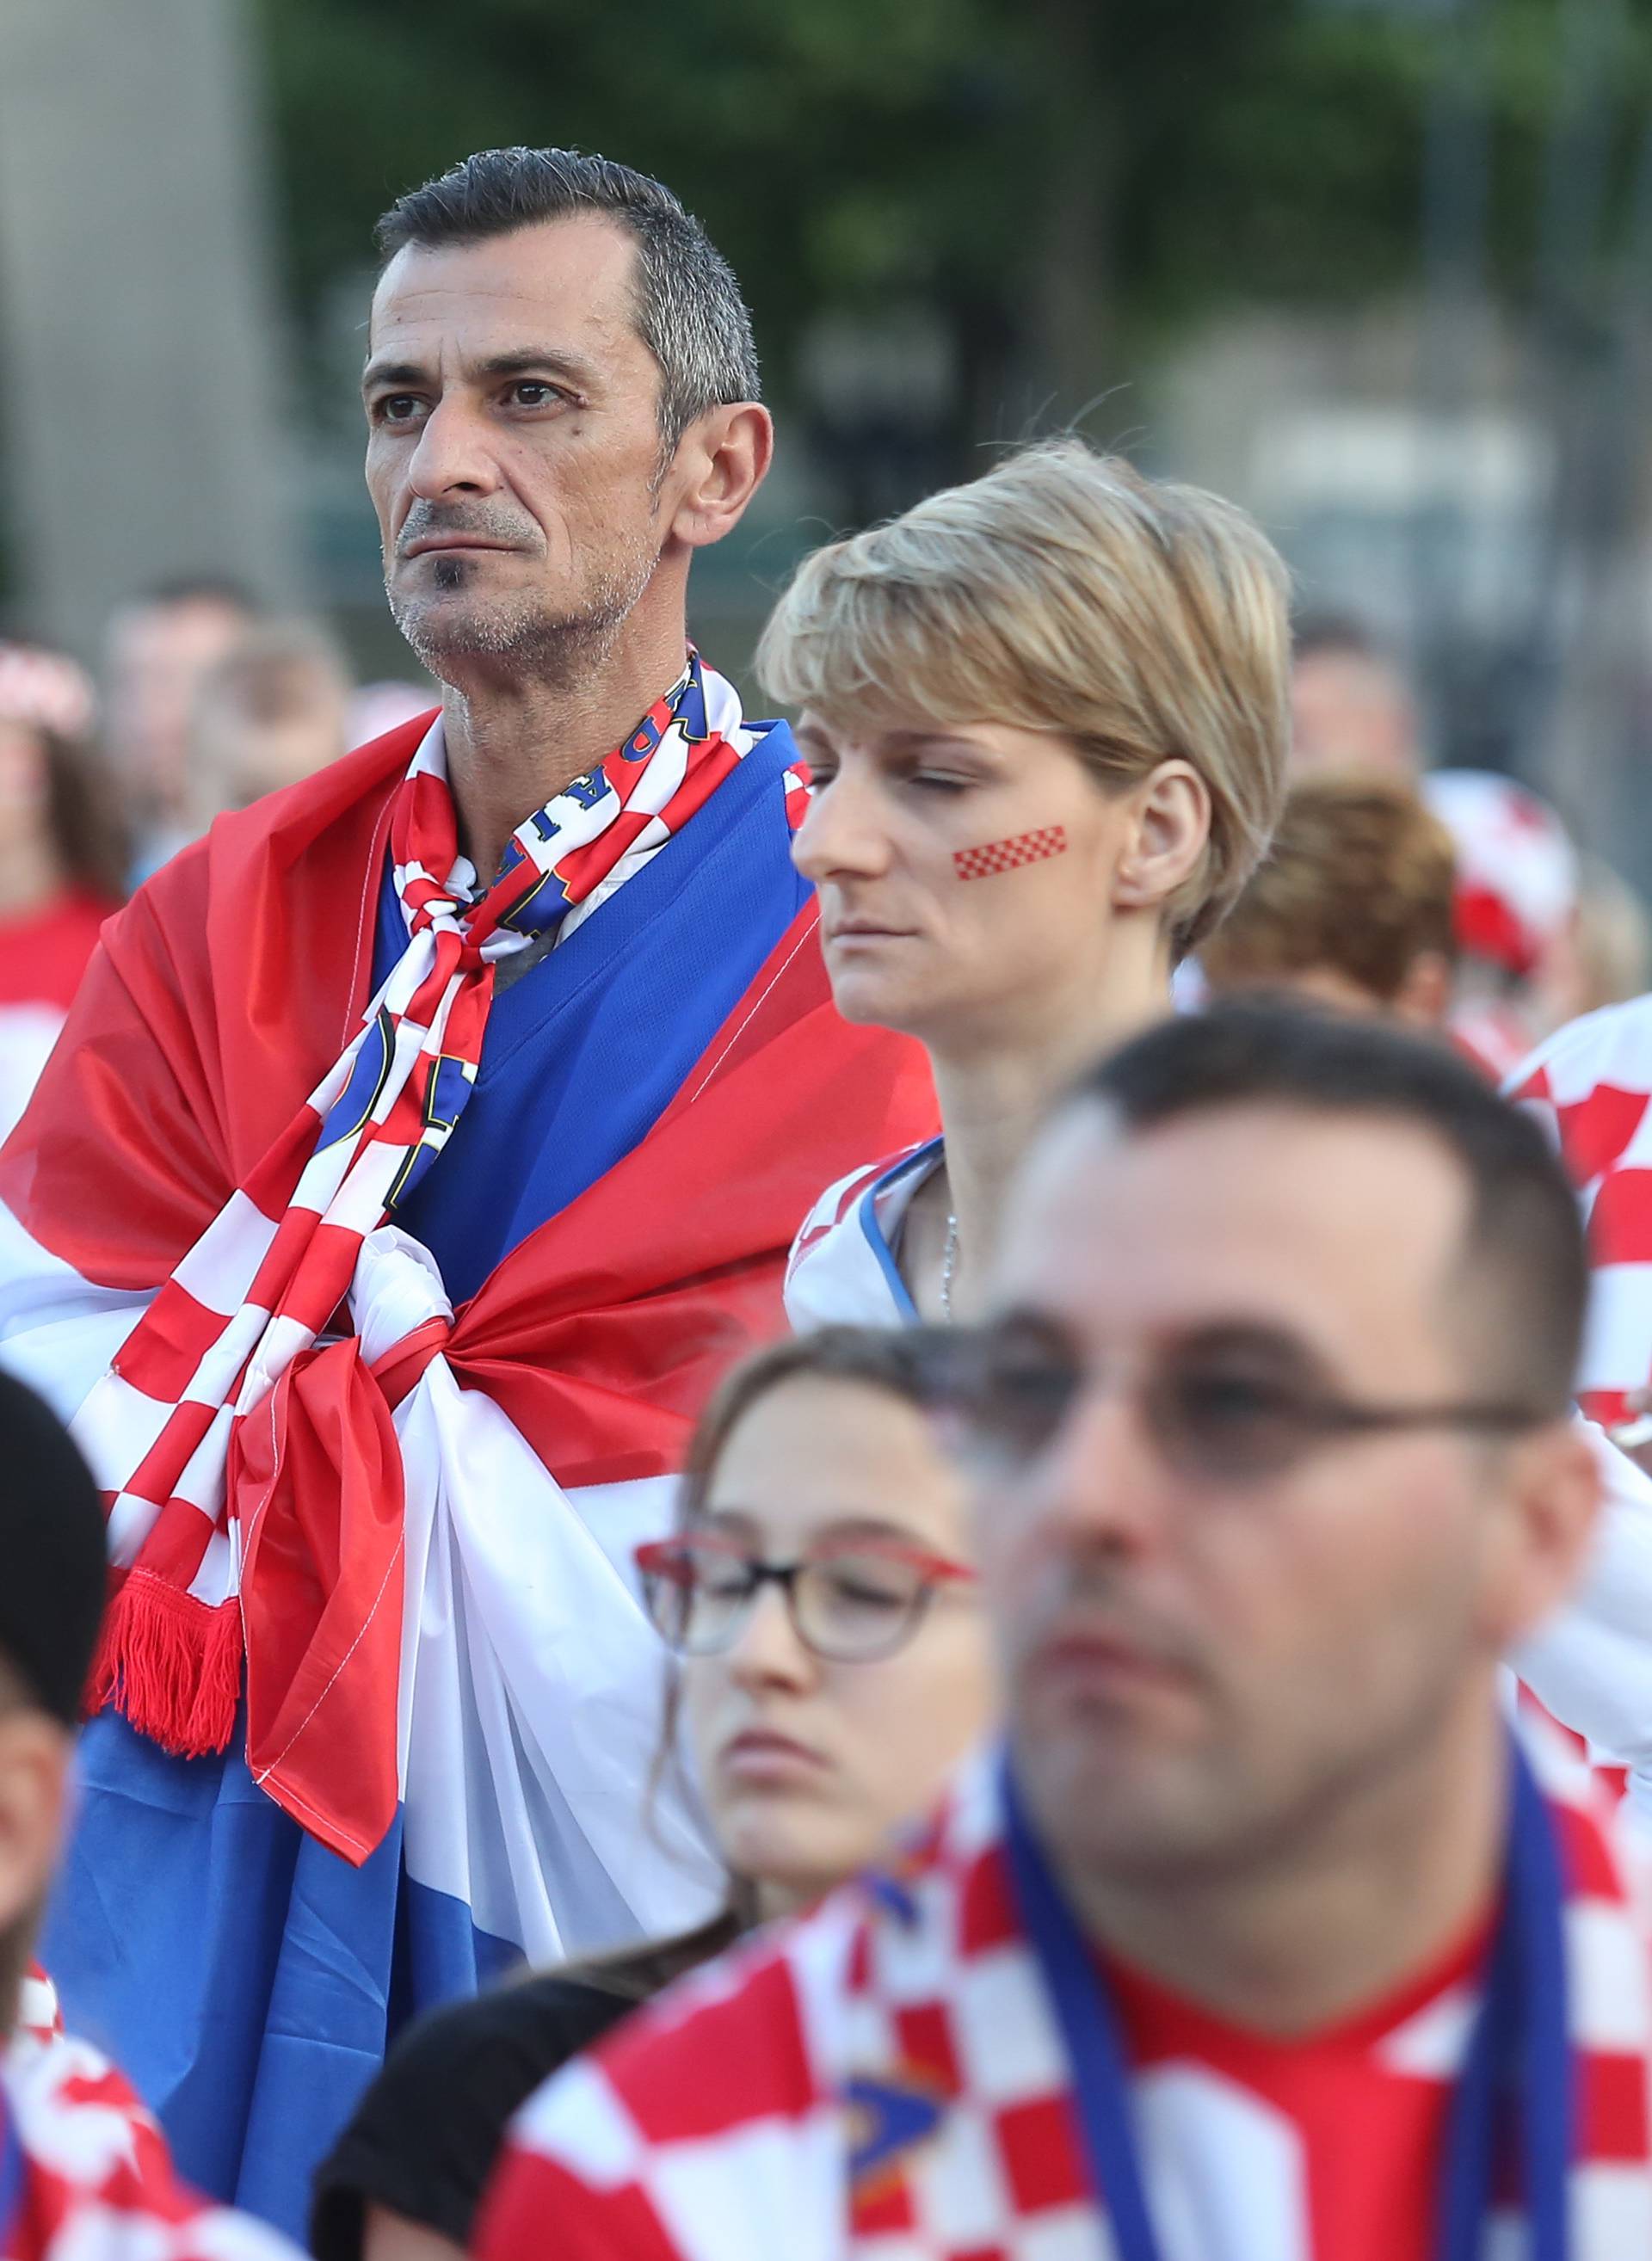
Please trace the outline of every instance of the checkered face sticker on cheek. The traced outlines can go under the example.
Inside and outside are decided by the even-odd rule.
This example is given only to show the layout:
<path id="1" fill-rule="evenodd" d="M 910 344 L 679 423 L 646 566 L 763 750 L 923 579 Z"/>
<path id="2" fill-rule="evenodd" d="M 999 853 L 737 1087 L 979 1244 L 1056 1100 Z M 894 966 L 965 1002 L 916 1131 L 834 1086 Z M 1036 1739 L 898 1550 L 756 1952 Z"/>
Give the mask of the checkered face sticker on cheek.
<path id="1" fill-rule="evenodd" d="M 954 852 L 953 863 L 959 879 L 971 880 L 993 876 L 1066 853 L 1067 846 L 1064 826 L 1053 825 L 971 849 Z"/>

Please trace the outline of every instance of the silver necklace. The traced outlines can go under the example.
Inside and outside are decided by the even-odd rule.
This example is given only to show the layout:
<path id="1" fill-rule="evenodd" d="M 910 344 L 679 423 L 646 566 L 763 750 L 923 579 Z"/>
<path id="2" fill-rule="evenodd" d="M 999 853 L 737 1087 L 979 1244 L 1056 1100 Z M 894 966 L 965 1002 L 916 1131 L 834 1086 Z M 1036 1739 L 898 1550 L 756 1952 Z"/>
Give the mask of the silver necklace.
<path id="1" fill-rule="evenodd" d="M 949 1213 L 940 1280 L 939 1302 L 944 1320 L 950 1324 L 952 1320 L 952 1288 L 958 1253 L 957 1221 L 955 1213 Z"/>

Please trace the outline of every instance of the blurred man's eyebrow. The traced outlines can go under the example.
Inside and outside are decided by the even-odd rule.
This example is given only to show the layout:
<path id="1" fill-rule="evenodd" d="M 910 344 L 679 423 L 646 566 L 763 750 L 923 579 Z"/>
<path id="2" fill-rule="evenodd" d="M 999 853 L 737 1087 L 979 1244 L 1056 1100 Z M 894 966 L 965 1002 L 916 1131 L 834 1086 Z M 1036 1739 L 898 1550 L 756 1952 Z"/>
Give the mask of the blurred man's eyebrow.
<path id="1" fill-rule="evenodd" d="M 467 366 L 470 374 L 485 377 L 505 377 L 546 371 L 562 376 L 582 386 L 594 384 L 596 372 L 589 362 L 564 349 L 524 346 L 503 350 Z M 432 371 L 425 364 L 406 360 L 369 360 L 361 378 L 363 390 L 387 384 L 418 385 L 429 382 Z"/>

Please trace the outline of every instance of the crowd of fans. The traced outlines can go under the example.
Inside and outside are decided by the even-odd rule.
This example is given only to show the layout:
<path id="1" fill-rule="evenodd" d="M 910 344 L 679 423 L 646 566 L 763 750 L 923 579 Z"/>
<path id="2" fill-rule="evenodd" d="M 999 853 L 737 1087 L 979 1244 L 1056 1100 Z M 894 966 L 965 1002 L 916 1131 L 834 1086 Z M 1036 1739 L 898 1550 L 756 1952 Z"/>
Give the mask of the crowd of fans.
<path id="1" fill-rule="evenodd" d="M 771 440 L 733 277 L 660 184 L 570 153 L 506 150 L 470 161 L 386 216 L 368 458 L 397 623 L 449 688 L 439 724 L 413 685 L 357 691 L 331 637 L 208 579 L 147 592 L 111 621 L 100 680 L 39 646 L 0 643 L 1 1341 L 0 1591 L 0 2250 L 9 2261 L 264 2261 L 281 2240 L 185 2187 L 148 2103 L 207 2187 L 306 2233 L 320 2261 L 1626 2261 L 1652 2250 L 1652 2003 L 1633 1823 L 1652 1814 L 1652 1514 L 1646 1482 L 1652 1229 L 1642 1197 L 1652 940 L 1638 897 L 1517 781 L 1431 764 L 1404 671 L 1356 624 L 1290 621 L 1283 563 L 1244 512 L 1062 439 L 809 556 L 766 624 L 755 667 L 796 727 L 756 722 L 683 636 L 688 558 L 738 519 Z M 542 542 L 574 415 L 543 362 L 600 399 L 614 452 L 578 455 L 579 544 Z M 697 391 L 651 320 L 662 276 L 696 309 Z M 548 356 L 489 327 L 543 298 L 582 349 Z M 134 2036 L 133 2086 L 75 2030 L 76 2001 Z M 567 571 L 583 610 L 535 611 L 512 577 Z M 542 1964 L 488 1986 L 483 1949 Z"/>
<path id="2" fill-rule="evenodd" d="M 356 685 L 339 642 L 322 622 L 268 615 L 232 580 L 203 577 L 140 591 L 108 622 L 97 671 L 39 642 L 0 639 L 0 1128 L 17 1122 L 54 1041 L 103 922 L 154 870 L 208 828 L 215 816 L 314 773 L 345 751 L 435 704 L 435 692 L 409 681 Z"/>

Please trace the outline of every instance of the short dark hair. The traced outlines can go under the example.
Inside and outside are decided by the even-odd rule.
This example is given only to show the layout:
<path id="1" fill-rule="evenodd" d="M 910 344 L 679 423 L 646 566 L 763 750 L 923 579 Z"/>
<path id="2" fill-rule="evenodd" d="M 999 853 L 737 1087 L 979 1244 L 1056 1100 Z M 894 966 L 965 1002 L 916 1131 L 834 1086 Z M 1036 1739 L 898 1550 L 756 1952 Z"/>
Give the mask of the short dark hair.
<path id="1" fill-rule="evenodd" d="M 399 198 L 378 221 L 375 239 L 386 262 L 407 245 L 428 248 L 483 240 L 584 211 L 607 215 L 629 233 L 636 244 L 636 329 L 663 373 L 659 412 L 664 453 L 669 459 L 689 423 L 712 407 L 760 399 L 760 379 L 751 318 L 729 265 L 672 191 L 653 178 L 600 155 L 570 149 L 514 147 L 477 153 Z"/>
<path id="2" fill-rule="evenodd" d="M 1495 1389 L 1547 1414 L 1561 1415 L 1572 1397 L 1590 1281 L 1585 1238 L 1575 1193 L 1537 1121 L 1507 1101 L 1445 1044 L 1383 1023 L 1292 1005 L 1256 1001 L 1219 1004 L 1206 1014 L 1174 1016 L 1128 1043 L 1088 1073 L 1073 1095 L 1103 1105 L 1128 1131 L 1145 1131 L 1188 1116 L 1249 1105 L 1390 1120 L 1426 1131 L 1454 1158 L 1469 1183 L 1472 1207 L 1464 1256 L 1495 1290 L 1481 1303 L 1501 1316 L 1486 1346 Z"/>

